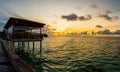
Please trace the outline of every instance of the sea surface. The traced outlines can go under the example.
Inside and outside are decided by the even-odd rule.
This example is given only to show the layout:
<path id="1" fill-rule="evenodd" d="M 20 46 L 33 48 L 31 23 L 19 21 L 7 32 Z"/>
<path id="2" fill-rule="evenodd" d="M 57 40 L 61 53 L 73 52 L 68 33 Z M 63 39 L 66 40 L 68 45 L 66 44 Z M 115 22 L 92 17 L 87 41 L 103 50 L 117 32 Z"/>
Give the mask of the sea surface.
<path id="1" fill-rule="evenodd" d="M 48 61 L 44 63 L 49 67 L 54 70 L 51 72 L 120 72 L 120 37 L 110 37 L 104 36 L 106 37 L 99 36 L 99 37 L 81 36 L 78 36 L 74 37 L 52 37 L 44 38 L 43 43 L 42 41 L 42 45 L 43 53 L 42 51 L 43 57 Z M 36 45 L 36 52 L 39 51 L 39 42 L 36 42 L 35 47 Z"/>

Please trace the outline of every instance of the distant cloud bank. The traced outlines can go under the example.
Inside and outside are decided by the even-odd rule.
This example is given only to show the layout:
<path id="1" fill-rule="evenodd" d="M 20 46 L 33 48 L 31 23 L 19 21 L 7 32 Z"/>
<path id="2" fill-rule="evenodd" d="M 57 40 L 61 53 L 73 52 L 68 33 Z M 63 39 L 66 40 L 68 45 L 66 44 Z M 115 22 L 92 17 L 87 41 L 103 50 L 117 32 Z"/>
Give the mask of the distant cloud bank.
<path id="1" fill-rule="evenodd" d="M 67 15 L 62 15 L 61 18 L 66 19 L 68 21 L 77 21 L 75 20 L 84 21 L 91 20 L 92 18 L 92 16 L 91 15 L 79 16 L 76 14 L 71 14 Z"/>
<path id="2" fill-rule="evenodd" d="M 112 34 L 110 31 L 110 30 L 105 29 L 107 30 L 96 32 L 99 34 Z"/>
<path id="3" fill-rule="evenodd" d="M 101 13 L 96 17 L 99 17 L 104 19 L 108 21 L 118 20 L 119 18 L 120 17 L 116 16 L 109 15 L 115 12 L 111 10 L 107 10 L 103 13 Z"/>
<path id="4" fill-rule="evenodd" d="M 110 16 L 107 14 L 101 14 L 97 16 L 101 18 L 102 18 L 108 21 L 111 21 L 119 19 L 119 17 L 117 16 Z"/>
<path id="5" fill-rule="evenodd" d="M 120 30 L 117 30 L 113 32 L 109 31 L 111 30 L 106 29 L 106 30 L 96 32 L 99 34 L 120 34 Z"/>

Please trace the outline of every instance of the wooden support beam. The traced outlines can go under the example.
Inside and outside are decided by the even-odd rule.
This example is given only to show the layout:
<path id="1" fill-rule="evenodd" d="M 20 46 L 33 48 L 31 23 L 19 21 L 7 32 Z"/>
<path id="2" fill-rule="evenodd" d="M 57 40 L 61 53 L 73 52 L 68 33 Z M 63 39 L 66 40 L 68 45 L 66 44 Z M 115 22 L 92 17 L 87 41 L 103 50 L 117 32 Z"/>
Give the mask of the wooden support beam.
<path id="1" fill-rule="evenodd" d="M 20 52 L 20 42 L 18 42 L 18 52 Z"/>
<path id="2" fill-rule="evenodd" d="M 11 42 L 11 49 L 14 53 L 15 49 L 15 46 L 14 48 L 15 44 L 14 42 Z"/>
<path id="3" fill-rule="evenodd" d="M 29 50 L 29 40 L 28 43 L 28 47 L 27 45 L 28 48 L 28 52 Z"/>
<path id="4" fill-rule="evenodd" d="M 34 54 L 35 46 L 34 48 L 35 44 L 33 40 L 33 52 Z"/>
<path id="5" fill-rule="evenodd" d="M 42 31 L 40 27 L 40 56 L 42 59 Z"/>

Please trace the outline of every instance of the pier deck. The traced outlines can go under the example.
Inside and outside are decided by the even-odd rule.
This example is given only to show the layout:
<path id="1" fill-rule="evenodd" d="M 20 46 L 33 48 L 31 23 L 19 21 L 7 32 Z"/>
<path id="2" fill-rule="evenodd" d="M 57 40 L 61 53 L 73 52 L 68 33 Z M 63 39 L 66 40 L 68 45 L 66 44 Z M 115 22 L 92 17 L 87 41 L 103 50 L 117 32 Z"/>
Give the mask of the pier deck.
<path id="1" fill-rule="evenodd" d="M 13 65 L 11 63 L 9 59 L 8 58 L 7 54 L 4 49 L 0 41 L 0 72 L 17 72 Z"/>

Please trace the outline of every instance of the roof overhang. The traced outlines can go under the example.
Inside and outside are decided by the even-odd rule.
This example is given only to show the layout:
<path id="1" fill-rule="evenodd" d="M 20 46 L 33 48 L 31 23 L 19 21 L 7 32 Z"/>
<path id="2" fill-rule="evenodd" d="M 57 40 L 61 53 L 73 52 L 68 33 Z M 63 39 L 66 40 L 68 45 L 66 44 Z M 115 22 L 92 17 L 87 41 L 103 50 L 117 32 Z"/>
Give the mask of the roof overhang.
<path id="1" fill-rule="evenodd" d="M 16 18 L 10 17 L 10 18 L 4 27 L 6 29 L 7 29 L 13 25 L 13 26 L 22 27 L 33 27 L 36 28 L 34 27 L 39 28 L 45 27 L 43 26 L 46 24 L 42 23 L 36 22 L 23 19 Z"/>

